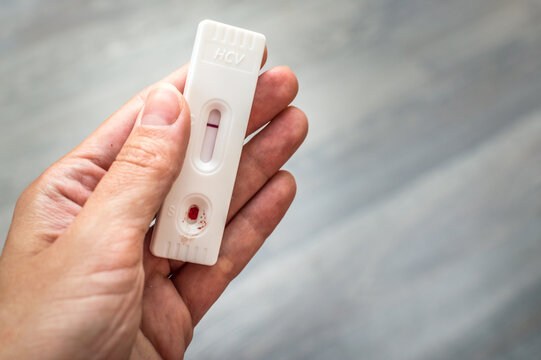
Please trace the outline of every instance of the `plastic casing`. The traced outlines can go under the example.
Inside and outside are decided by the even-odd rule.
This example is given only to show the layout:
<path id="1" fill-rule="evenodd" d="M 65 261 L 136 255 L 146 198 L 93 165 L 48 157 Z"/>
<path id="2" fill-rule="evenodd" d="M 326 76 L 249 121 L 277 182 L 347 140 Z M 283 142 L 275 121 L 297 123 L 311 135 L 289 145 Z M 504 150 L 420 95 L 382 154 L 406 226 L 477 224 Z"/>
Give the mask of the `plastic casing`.
<path id="1" fill-rule="evenodd" d="M 185 87 L 184 94 L 191 111 L 191 134 L 184 163 L 181 171 L 159 212 L 150 247 L 151 251 L 155 256 L 208 265 L 213 265 L 217 261 L 237 171 L 266 41 L 262 34 L 209 20 L 204 20 L 199 24 Z M 200 157 L 209 114 L 214 109 L 220 111 L 221 116 L 212 157 L 210 161 L 203 162 Z M 187 218 L 190 207 L 196 205 L 199 210 L 197 221 L 190 222 Z"/>

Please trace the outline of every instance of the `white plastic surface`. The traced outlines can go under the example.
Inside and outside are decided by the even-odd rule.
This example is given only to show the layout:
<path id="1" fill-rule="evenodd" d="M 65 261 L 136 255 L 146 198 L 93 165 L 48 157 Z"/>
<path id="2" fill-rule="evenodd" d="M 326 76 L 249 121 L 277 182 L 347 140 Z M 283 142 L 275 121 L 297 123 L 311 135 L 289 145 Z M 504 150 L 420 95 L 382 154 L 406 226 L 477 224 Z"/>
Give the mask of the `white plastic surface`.
<path id="1" fill-rule="evenodd" d="M 261 34 L 205 19 L 199 24 L 184 92 L 192 117 L 191 135 L 182 170 L 160 210 L 154 231 L 150 249 L 155 256 L 208 265 L 212 265 L 217 261 L 246 130 L 265 46 L 265 37 Z"/>

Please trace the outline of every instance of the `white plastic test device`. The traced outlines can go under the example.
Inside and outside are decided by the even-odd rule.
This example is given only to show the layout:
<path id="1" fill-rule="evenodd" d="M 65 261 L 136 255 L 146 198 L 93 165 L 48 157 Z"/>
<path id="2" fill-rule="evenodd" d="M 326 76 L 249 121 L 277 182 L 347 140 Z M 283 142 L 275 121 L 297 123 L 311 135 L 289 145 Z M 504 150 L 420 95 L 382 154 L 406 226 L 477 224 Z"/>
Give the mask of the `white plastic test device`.
<path id="1" fill-rule="evenodd" d="M 182 170 L 161 207 L 153 234 L 150 249 L 155 256 L 208 265 L 214 265 L 217 260 L 243 144 L 265 46 L 265 37 L 258 33 L 209 20 L 203 20 L 198 27 L 185 87 L 184 94 L 191 111 L 191 135 Z"/>

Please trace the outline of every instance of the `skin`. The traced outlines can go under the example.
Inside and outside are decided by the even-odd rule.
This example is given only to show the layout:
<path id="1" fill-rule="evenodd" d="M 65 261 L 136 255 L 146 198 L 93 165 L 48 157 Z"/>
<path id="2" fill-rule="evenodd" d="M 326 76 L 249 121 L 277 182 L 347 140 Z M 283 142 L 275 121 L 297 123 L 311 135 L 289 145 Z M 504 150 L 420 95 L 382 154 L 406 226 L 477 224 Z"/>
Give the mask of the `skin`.
<path id="1" fill-rule="evenodd" d="M 289 105 L 296 95 L 298 88 L 296 77 L 288 67 L 276 67 L 260 74 L 246 136 L 266 126 L 244 146 L 218 261 L 213 267 L 155 258 L 148 249 L 151 232 L 150 225 L 181 167 L 189 137 L 189 108 L 182 96 L 188 64 L 158 82 L 140 92 L 103 123 L 90 137 L 50 167 L 24 191 L 18 200 L 4 250 L 0 258 L 0 359 L 32 358 L 49 359 L 107 358 L 182 359 L 198 322 L 254 255 L 285 214 L 295 195 L 296 185 L 292 175 L 280 169 L 299 147 L 307 134 L 308 122 L 303 112 Z"/>

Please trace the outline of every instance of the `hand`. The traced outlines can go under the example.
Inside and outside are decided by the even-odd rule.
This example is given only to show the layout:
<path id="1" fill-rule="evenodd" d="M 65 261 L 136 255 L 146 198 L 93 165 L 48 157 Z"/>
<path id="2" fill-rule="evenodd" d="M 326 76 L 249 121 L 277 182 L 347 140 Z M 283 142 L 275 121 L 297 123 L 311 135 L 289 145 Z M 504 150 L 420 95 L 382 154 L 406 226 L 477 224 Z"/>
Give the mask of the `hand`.
<path id="1" fill-rule="evenodd" d="M 297 187 L 290 173 L 278 170 L 296 150 L 307 134 L 307 119 L 300 110 L 288 106 L 297 93 L 297 80 L 289 68 L 279 67 L 264 72 L 259 78 L 248 127 L 247 136 L 268 123 L 268 125 L 244 146 L 218 262 L 211 267 L 157 258 L 149 253 L 150 224 L 180 170 L 188 142 L 190 121 L 189 108 L 182 96 L 187 70 L 187 64 L 153 86 L 142 91 L 115 113 L 81 144 L 49 168 L 23 192 L 17 203 L 0 264 L 0 358 L 74 359 L 79 358 L 181 358 L 191 340 L 194 327 L 231 281 L 248 262 L 280 221 L 293 199 Z"/>

